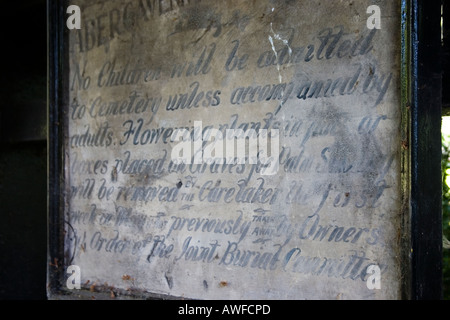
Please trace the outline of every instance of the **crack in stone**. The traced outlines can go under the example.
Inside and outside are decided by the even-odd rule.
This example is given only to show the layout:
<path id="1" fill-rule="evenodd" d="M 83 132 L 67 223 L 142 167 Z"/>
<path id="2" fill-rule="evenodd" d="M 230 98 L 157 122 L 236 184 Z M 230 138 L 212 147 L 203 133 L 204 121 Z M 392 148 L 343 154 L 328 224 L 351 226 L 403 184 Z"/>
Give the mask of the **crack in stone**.
<path id="1" fill-rule="evenodd" d="M 283 82 L 283 78 L 281 72 L 278 55 L 276 48 L 275 49 L 274 39 L 277 40 L 281 41 L 286 47 L 287 45 L 289 57 L 291 58 L 292 54 L 292 50 L 287 39 L 283 39 L 280 34 L 275 33 L 273 29 L 273 24 L 274 23 L 270 22 L 270 30 L 271 34 L 268 35 L 268 39 L 271 45 L 271 48 L 274 53 L 276 61 L 276 67 L 277 67 L 279 83 L 281 84 Z M 280 111 L 284 103 L 283 100 L 282 100 L 275 113 L 275 115 Z M 284 95 L 284 91 L 283 90 L 282 95 L 283 96 Z M 272 8 L 272 13 L 274 10 L 274 8 Z"/>

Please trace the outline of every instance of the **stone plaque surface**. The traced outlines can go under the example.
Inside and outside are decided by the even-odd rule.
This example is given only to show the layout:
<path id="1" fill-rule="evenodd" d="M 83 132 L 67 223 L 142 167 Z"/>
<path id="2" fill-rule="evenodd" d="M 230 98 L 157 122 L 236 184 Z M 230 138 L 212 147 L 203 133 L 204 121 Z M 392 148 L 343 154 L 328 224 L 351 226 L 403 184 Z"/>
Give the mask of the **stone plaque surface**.
<path id="1" fill-rule="evenodd" d="M 398 299 L 401 293 L 400 248 L 399 242 L 401 190 L 400 185 L 400 5 L 398 1 L 376 1 L 379 12 L 367 9 L 373 2 L 349 0 L 334 1 L 199 1 L 139 0 L 79 1 L 69 3 L 80 7 L 81 29 L 69 30 L 69 55 L 68 98 L 65 105 L 67 124 L 64 154 L 65 168 L 65 264 L 79 266 L 82 288 L 134 294 L 139 293 L 198 299 Z"/>

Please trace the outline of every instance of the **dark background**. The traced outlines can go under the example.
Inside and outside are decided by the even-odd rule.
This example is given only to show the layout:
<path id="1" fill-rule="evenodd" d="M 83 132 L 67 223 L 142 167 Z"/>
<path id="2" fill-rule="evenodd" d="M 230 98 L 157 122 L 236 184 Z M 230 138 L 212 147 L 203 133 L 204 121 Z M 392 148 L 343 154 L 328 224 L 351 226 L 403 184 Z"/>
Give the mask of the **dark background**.
<path id="1" fill-rule="evenodd" d="M 46 0 L 19 0 L 3 2 L 0 11 L 0 39 L 1 43 L 0 84 L 0 300 L 46 300 L 47 230 L 47 67 L 47 31 Z"/>

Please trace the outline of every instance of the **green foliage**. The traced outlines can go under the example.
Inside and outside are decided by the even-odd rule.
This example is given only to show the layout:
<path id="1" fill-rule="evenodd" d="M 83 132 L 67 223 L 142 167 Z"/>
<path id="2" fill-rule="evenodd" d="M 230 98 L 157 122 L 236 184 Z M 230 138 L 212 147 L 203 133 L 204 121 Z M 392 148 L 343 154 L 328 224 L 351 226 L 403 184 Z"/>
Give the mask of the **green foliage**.
<path id="1" fill-rule="evenodd" d="M 442 186 L 443 186 L 442 208 L 443 214 L 443 234 L 446 239 L 450 239 L 450 188 L 448 182 L 450 183 L 450 141 L 449 137 L 442 137 L 442 156 L 441 161 L 443 180 Z M 444 300 L 450 300 L 450 248 L 444 248 L 443 253 L 443 282 Z"/>

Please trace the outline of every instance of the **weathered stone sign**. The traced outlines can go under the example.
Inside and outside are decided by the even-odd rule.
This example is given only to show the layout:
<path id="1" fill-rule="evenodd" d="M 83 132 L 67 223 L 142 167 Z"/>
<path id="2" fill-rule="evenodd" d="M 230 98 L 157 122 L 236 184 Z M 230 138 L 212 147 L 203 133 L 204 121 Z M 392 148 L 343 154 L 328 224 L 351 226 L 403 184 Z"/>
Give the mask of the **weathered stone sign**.
<path id="1" fill-rule="evenodd" d="M 378 1 L 375 8 L 367 1 L 189 1 L 149 0 L 81 1 L 70 2 L 80 8 L 81 27 L 68 30 L 69 71 L 65 109 L 67 124 L 64 154 L 65 168 L 65 264 L 78 266 L 81 288 L 125 294 L 153 294 L 196 299 L 397 299 L 401 296 L 400 233 L 401 189 L 400 183 L 401 127 L 400 96 L 400 5 L 397 1 Z"/>

